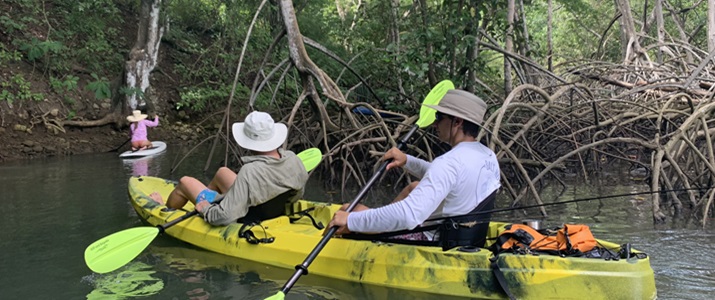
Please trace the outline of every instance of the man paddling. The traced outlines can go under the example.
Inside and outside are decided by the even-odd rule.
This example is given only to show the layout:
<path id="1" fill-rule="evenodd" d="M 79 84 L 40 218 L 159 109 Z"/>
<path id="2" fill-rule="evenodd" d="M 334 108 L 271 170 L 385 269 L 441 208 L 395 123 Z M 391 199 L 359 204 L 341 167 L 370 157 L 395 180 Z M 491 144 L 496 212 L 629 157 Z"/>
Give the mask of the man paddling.
<path id="1" fill-rule="evenodd" d="M 196 178 L 185 176 L 180 179 L 178 184 L 167 199 L 165 206 L 176 209 L 182 208 L 189 200 L 195 204 L 197 209 L 208 223 L 215 225 L 228 225 L 243 217 L 248 213 L 249 207 L 257 206 L 290 191 L 295 191 L 291 200 L 302 197 L 304 186 L 308 179 L 308 175 L 302 161 L 291 151 L 280 148 L 287 136 L 287 128 L 284 124 L 276 123 L 269 114 L 255 111 L 249 114 L 243 122 L 233 124 L 232 129 L 233 136 L 239 146 L 251 151 L 252 156 L 242 157 L 243 165 L 238 174 L 225 167 L 219 169 L 209 184 L 205 185 Z M 160 194 L 155 192 L 149 196 L 159 203 L 164 203 Z M 213 203 L 219 194 L 225 194 L 224 199 L 218 203 Z"/>
<path id="2" fill-rule="evenodd" d="M 328 227 L 339 226 L 338 234 L 345 234 L 351 232 L 361 232 L 374 233 L 413 229 L 419 226 L 430 217 L 448 217 L 466 214 L 482 208 L 481 204 L 487 199 L 493 203 L 494 194 L 500 186 L 500 170 L 495 153 L 490 149 L 476 140 L 487 107 L 485 102 L 474 94 L 461 90 L 449 90 L 436 106 L 428 106 L 437 110 L 435 126 L 440 140 L 451 145 L 451 150 L 437 158 L 431 163 L 404 153 L 394 147 L 384 155 L 383 160 L 394 159 L 386 168 L 403 167 L 410 173 L 422 179 L 418 182 L 414 183 L 405 188 L 393 203 L 379 208 L 371 209 L 361 204 L 350 213 L 343 211 L 337 211 Z M 437 231 L 418 231 L 414 233 L 397 236 L 392 238 L 431 241 L 438 239 Z"/>

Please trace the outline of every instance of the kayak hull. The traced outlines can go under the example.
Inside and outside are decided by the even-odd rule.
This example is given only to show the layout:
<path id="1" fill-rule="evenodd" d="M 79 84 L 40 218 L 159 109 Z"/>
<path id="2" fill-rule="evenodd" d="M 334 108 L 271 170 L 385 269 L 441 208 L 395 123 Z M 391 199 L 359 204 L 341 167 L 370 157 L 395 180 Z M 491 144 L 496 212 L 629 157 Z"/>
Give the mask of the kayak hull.
<path id="1" fill-rule="evenodd" d="M 166 143 L 161 141 L 152 141 L 152 148 L 141 150 L 133 151 L 129 150 L 122 153 L 118 157 L 128 159 L 131 158 L 136 158 L 154 155 L 164 152 L 167 148 Z"/>
<path id="2" fill-rule="evenodd" d="M 308 269 L 309 273 L 347 281 L 443 295 L 490 299 L 502 299 L 506 297 L 495 277 L 490 266 L 491 251 L 484 249 L 474 252 L 465 252 L 455 248 L 444 252 L 440 247 L 416 246 L 332 238 Z M 656 299 L 654 276 L 648 258 L 611 261 L 589 258 L 568 258 L 546 255 L 520 255 L 501 253 L 496 262 L 504 276 L 508 289 L 517 299 L 559 299 L 582 298 L 586 295 L 594 299 Z M 193 217 L 167 229 L 166 234 L 210 251 L 291 270 L 306 258 L 322 237 L 322 231 L 314 227 L 309 218 L 303 218 L 293 223 L 285 216 L 265 221 L 250 229 L 258 239 L 274 237 L 273 243 L 252 244 L 238 235 L 243 224 L 238 223 L 227 226 L 211 226 L 198 216 Z M 153 192 L 158 192 L 166 198 L 174 186 L 174 182 L 154 177 L 132 177 L 129 181 L 129 193 L 131 202 L 141 219 L 152 225 L 162 225 L 195 209 L 190 202 L 181 210 L 170 211 L 147 196 Z M 317 221 L 326 225 L 340 206 L 301 200 L 294 205 L 294 212 L 314 208 L 310 213 Z M 506 223 L 490 222 L 489 236 L 494 237 L 502 230 Z M 599 241 L 605 247 L 618 248 L 617 244 Z"/>

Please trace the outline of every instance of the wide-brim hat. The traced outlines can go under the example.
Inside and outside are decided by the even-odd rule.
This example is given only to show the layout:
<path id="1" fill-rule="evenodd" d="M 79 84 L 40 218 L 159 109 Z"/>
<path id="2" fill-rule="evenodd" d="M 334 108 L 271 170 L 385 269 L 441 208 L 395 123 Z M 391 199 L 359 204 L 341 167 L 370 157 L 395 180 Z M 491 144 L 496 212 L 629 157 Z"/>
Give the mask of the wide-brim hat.
<path id="1" fill-rule="evenodd" d="M 146 119 L 148 116 L 146 114 L 142 114 L 140 110 L 133 110 L 132 115 L 126 117 L 129 122 L 137 122 Z"/>
<path id="2" fill-rule="evenodd" d="M 483 119 L 487 109 L 486 103 L 479 97 L 469 92 L 462 90 L 452 89 L 446 93 L 437 105 L 425 105 L 444 114 L 460 118 L 478 125 L 483 124 Z"/>
<path id="3" fill-rule="evenodd" d="M 273 119 L 269 114 L 262 112 L 254 111 L 247 116 L 243 122 L 234 123 L 232 126 L 232 134 L 237 143 L 243 148 L 260 152 L 266 152 L 274 150 L 280 147 L 286 139 L 287 135 L 287 129 L 286 125 L 279 123 L 275 123 Z"/>

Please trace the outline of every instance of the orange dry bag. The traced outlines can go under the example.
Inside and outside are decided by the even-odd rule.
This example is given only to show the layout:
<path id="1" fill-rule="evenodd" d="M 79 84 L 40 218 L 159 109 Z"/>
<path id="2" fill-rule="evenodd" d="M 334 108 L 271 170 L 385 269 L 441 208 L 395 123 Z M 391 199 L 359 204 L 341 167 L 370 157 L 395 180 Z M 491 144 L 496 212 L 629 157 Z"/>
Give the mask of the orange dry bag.
<path id="1" fill-rule="evenodd" d="M 597 245 L 596 241 L 587 225 L 575 224 L 566 224 L 556 232 L 556 236 L 543 234 L 529 226 L 520 224 L 507 225 L 506 230 L 501 233 L 494 246 L 499 253 L 509 249 L 516 250 L 525 250 L 547 252 L 555 252 L 569 254 L 585 253 L 591 250 Z"/>

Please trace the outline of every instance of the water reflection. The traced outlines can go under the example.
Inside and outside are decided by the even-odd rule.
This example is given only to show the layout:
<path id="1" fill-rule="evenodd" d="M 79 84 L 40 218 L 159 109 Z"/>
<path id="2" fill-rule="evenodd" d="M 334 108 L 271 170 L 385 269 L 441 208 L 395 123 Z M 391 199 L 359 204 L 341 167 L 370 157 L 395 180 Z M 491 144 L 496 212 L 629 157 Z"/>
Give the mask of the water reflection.
<path id="1" fill-rule="evenodd" d="M 152 161 L 156 160 L 161 160 L 164 153 L 156 155 L 137 158 L 126 159 L 122 159 L 122 160 L 126 174 L 133 176 L 158 176 L 163 173 L 160 171 L 162 170 L 161 165 Z"/>
<path id="2" fill-rule="evenodd" d="M 140 262 L 132 261 L 119 271 L 92 277 L 85 277 L 85 280 L 95 287 L 87 296 L 87 300 L 114 299 L 124 299 L 138 297 L 144 297 L 158 294 L 164 287 L 164 282 L 159 278 L 152 276 L 157 272 L 152 270 L 152 266 Z"/>
<path id="3" fill-rule="evenodd" d="M 14 162 L 0 165 L 0 193 L 6 214 L 0 220 L 0 252 L 12 255 L 0 255 L 0 269 L 6 274 L 0 278 L 0 292 L 10 299 L 84 299 L 96 289 L 95 280 L 112 274 L 100 275 L 92 273 L 84 264 L 83 253 L 87 245 L 102 237 L 121 230 L 142 225 L 127 200 L 127 178 L 132 175 L 153 175 L 175 180 L 182 175 L 201 176 L 207 152 L 200 152 L 186 160 L 174 174 L 169 173 L 174 162 L 183 154 L 170 146 L 167 152 L 147 159 L 121 160 L 113 153 Z M 630 242 L 634 248 L 648 252 L 655 273 L 659 299 L 711 299 L 715 291 L 715 261 L 711 250 L 715 245 L 713 219 L 706 230 L 701 230 L 699 220 L 688 214 L 659 225 L 652 224 L 650 201 L 644 196 L 625 196 L 616 198 L 600 199 L 547 207 L 548 217 L 542 217 L 538 209 L 523 209 L 496 214 L 495 219 L 514 222 L 526 219 L 540 219 L 544 226 L 558 226 L 564 222 L 588 224 L 597 237 L 619 243 Z M 277 292 L 293 272 L 204 251 L 161 235 L 136 261 L 148 265 L 153 277 L 161 280 L 164 288 L 146 299 L 260 299 Z M 443 299 L 443 297 L 345 282 L 309 275 L 301 278 L 289 295 L 289 299 Z M 544 187 L 543 202 L 551 202 L 648 191 L 641 182 L 633 181 L 626 173 L 588 182 L 566 182 L 566 189 L 556 184 Z M 306 198 L 337 203 L 352 199 L 358 189 L 353 189 L 345 195 L 325 190 L 317 173 L 312 175 Z M 392 200 L 400 188 L 380 182 L 368 195 L 365 203 L 376 206 Z M 511 204 L 507 197 L 500 197 L 497 206 L 507 208 Z M 527 199 L 525 204 L 534 204 L 533 200 Z"/>
<path id="4" fill-rule="evenodd" d="M 134 176 L 148 176 L 149 174 L 149 162 L 151 161 L 152 157 L 144 157 L 146 158 L 142 158 L 133 160 L 125 160 L 125 164 L 130 162 L 132 170 L 131 174 Z"/>
<path id="5" fill-rule="evenodd" d="M 211 252 L 169 239 L 163 239 L 154 243 L 139 259 L 154 265 L 156 269 L 172 278 L 180 278 L 185 282 L 188 277 L 196 280 L 186 285 L 189 291 L 202 290 L 219 298 L 227 296 L 243 299 L 262 299 L 276 293 L 293 274 L 294 270 L 277 268 L 242 259 L 227 256 Z M 315 275 L 302 277 L 291 290 L 289 298 L 294 299 L 436 299 L 436 296 L 422 293 L 414 293 L 374 286 L 366 286 L 362 284 L 335 280 Z M 439 299 L 457 299 L 439 296 Z"/>

